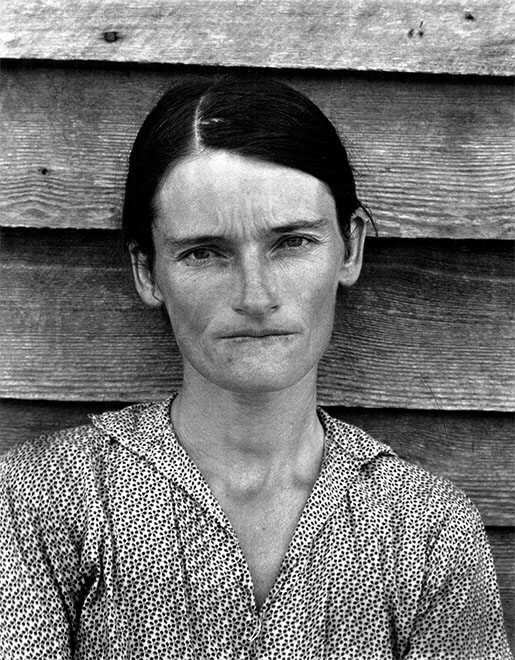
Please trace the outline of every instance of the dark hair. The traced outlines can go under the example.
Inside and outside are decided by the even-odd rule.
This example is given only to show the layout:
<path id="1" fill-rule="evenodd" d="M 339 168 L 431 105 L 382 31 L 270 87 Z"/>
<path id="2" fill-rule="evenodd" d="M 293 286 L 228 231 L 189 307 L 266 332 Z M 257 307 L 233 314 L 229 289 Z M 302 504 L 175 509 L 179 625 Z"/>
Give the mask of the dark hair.
<path id="1" fill-rule="evenodd" d="M 313 176 L 326 184 L 334 197 L 340 230 L 344 238 L 348 237 L 351 216 L 361 205 L 356 194 L 354 176 L 344 147 L 333 125 L 318 107 L 303 94 L 278 81 L 234 76 L 218 78 L 189 77 L 172 85 L 147 116 L 135 140 L 130 157 L 122 219 L 124 246 L 136 245 L 147 257 L 152 268 L 154 253 L 152 226 L 154 218 L 154 198 L 160 184 L 170 169 L 181 159 L 203 148 L 223 150 L 300 170 Z"/>

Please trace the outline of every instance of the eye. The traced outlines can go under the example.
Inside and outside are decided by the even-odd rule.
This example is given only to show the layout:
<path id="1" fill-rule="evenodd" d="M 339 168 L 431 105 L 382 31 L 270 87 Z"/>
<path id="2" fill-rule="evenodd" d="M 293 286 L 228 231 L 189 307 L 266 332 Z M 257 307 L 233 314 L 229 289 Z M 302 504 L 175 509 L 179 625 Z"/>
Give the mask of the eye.
<path id="1" fill-rule="evenodd" d="M 278 248 L 293 249 L 305 247 L 309 243 L 314 241 L 304 236 L 293 235 L 284 237 L 280 242 Z"/>
<path id="2" fill-rule="evenodd" d="M 180 260 L 184 261 L 188 265 L 201 265 L 209 261 L 217 256 L 217 253 L 212 249 L 205 247 L 198 247 L 200 248 L 195 248 L 186 253 L 180 256 Z"/>
<path id="3" fill-rule="evenodd" d="M 198 248 L 196 249 L 191 251 L 187 256 L 191 257 L 195 260 L 204 260 L 209 259 L 212 255 L 212 251 L 206 248 Z"/>

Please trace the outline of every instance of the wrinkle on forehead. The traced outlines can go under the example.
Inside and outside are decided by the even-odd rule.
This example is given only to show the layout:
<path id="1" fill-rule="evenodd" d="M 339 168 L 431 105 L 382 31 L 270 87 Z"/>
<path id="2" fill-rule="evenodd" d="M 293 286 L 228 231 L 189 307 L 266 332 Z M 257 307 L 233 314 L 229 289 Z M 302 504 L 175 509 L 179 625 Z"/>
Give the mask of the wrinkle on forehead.
<path id="1" fill-rule="evenodd" d="M 178 163 L 166 177 L 156 196 L 158 223 L 166 233 L 172 232 L 175 237 L 181 238 L 181 230 L 218 233 L 243 237 L 272 230 L 276 226 L 297 220 L 316 220 L 322 217 L 337 218 L 332 195 L 324 184 L 314 177 L 301 171 L 224 151 L 205 151 L 198 155 L 191 156 Z"/>

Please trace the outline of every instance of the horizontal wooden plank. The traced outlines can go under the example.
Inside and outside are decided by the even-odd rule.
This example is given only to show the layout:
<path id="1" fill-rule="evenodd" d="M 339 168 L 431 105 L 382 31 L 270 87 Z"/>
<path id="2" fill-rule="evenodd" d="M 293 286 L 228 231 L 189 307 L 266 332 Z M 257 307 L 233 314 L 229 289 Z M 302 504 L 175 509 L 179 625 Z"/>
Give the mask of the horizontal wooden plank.
<path id="1" fill-rule="evenodd" d="M 509 75 L 513 70 L 513 38 L 515 22 L 513 5 L 501 0 L 476 0 L 472 5 L 464 0 L 449 3 L 445 0 L 405 0 L 380 4 L 372 0 L 231 0 L 156 0 L 116 2 L 105 0 L 67 0 L 4 0 L 2 28 L 0 35 L 0 57 L 9 58 L 198 64 L 244 66 L 283 67 Z"/>
<path id="2" fill-rule="evenodd" d="M 512 258 L 512 246 L 491 242 L 453 244 L 448 241 L 398 241 L 388 239 L 380 241 L 369 241 L 368 259 L 360 283 L 346 294 L 337 309 L 335 331 L 331 345 L 321 363 L 320 396 L 328 404 L 440 409 L 513 410 L 513 327 L 512 282 L 509 265 Z"/>
<path id="3" fill-rule="evenodd" d="M 430 413 L 423 411 L 396 411 L 329 408 L 330 413 L 346 421 L 359 425 L 381 440 L 387 442 L 403 457 L 453 481 L 467 493 L 478 507 L 485 523 L 496 568 L 508 635 L 513 649 L 515 645 L 514 625 L 515 619 L 515 578 L 513 572 L 515 556 L 515 536 L 513 527 L 500 527 L 513 519 L 513 454 L 510 450 L 512 431 L 512 415 L 493 413 Z M 0 454 L 10 447 L 44 432 L 87 423 L 89 414 L 121 407 L 119 402 L 90 402 L 84 403 L 2 400 L 0 404 Z"/>
<path id="4" fill-rule="evenodd" d="M 507 81 L 436 78 L 415 79 L 411 77 L 279 72 L 275 76 L 309 94 L 331 118 L 346 140 L 356 169 L 359 193 L 372 210 L 382 237 L 493 238 L 513 238 L 513 197 L 515 189 L 515 166 L 513 159 L 512 87 Z M 81 68 L 17 65 L 4 65 L 0 121 L 0 223 L 5 226 L 114 228 L 119 220 L 126 164 L 132 141 L 143 118 L 172 78 L 180 78 L 184 69 L 160 70 Z M 213 76 L 213 69 L 193 69 Z"/>
<path id="5" fill-rule="evenodd" d="M 337 308 L 335 332 L 320 369 L 319 392 L 322 403 L 334 405 L 428 409 L 513 410 L 513 396 L 512 255 L 511 245 L 501 241 L 433 241 L 369 239 L 363 276 L 358 284 L 342 295 Z M 162 314 L 145 309 L 134 294 L 129 269 L 117 258 L 117 233 L 94 231 L 3 229 L 0 275 L 0 353 L 4 356 L 0 369 L 0 396 L 37 399 L 130 401 L 164 396 L 181 382 L 180 358 Z"/>
<path id="6" fill-rule="evenodd" d="M 485 524 L 493 526 L 515 525 L 515 485 L 513 481 L 515 458 L 512 448 L 513 428 L 513 416 L 506 413 L 417 411 L 328 407 L 328 411 L 338 418 L 361 427 L 378 440 L 387 443 L 404 459 L 450 480 L 467 493 L 479 509 Z M 30 438 L 59 429 L 88 423 L 88 414 L 121 407 L 128 404 L 116 402 L 78 402 L 34 401 L 5 399 L 0 402 L 0 452 Z"/>

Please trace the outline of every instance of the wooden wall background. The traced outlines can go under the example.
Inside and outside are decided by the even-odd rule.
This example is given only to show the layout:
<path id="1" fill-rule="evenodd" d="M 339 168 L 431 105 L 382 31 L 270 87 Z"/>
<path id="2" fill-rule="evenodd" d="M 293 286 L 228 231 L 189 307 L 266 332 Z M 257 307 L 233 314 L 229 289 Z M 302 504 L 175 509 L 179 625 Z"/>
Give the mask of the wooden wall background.
<path id="1" fill-rule="evenodd" d="M 0 44 L 1 70 L 0 161 L 0 342 L 1 450 L 41 432 L 85 422 L 88 413 L 118 407 L 133 401 L 164 396 L 181 382 L 177 351 L 161 317 L 143 308 L 133 291 L 117 230 L 128 149 L 140 123 L 171 78 L 198 71 L 209 75 L 243 69 L 281 78 L 309 94 L 329 114 L 345 138 L 358 173 L 358 188 L 378 222 L 379 237 L 368 239 L 365 268 L 360 282 L 340 300 L 334 337 L 320 373 L 320 400 L 341 418 L 360 425 L 408 459 L 450 479 L 469 494 L 482 513 L 492 545 L 510 637 L 513 645 L 514 598 L 513 305 L 513 198 L 514 185 L 512 97 L 514 6 L 509 0 L 396 0 L 385 4 L 369 0 L 128 0 L 122 4 L 111 0 L 4 0 Z"/>

